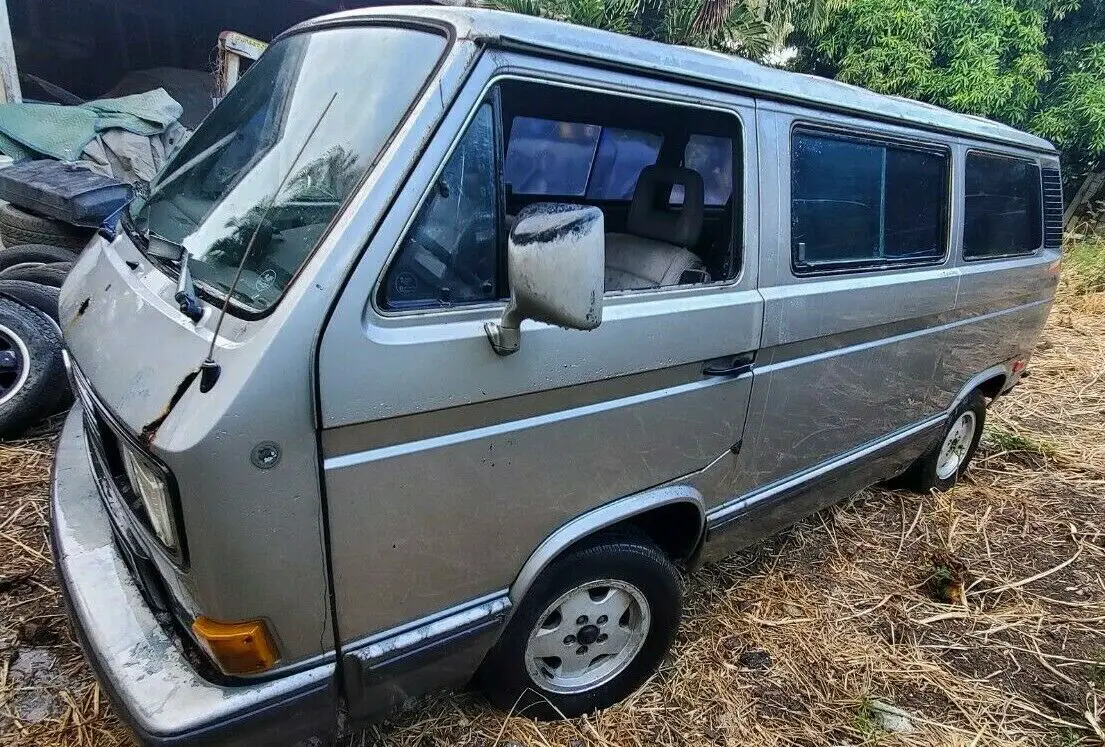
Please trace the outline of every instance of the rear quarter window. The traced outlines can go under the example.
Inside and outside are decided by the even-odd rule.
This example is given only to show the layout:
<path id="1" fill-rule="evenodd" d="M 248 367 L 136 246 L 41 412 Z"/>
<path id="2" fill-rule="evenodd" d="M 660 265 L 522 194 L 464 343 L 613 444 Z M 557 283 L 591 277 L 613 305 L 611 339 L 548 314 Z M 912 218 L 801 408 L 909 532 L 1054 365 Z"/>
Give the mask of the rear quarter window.
<path id="1" fill-rule="evenodd" d="M 990 154 L 973 152 L 967 154 L 965 172 L 965 195 L 963 247 L 965 259 L 980 259 L 1006 257 L 1031 254 L 1041 247 L 1043 236 L 1043 217 L 1041 173 L 1038 165 L 1026 160 Z"/>

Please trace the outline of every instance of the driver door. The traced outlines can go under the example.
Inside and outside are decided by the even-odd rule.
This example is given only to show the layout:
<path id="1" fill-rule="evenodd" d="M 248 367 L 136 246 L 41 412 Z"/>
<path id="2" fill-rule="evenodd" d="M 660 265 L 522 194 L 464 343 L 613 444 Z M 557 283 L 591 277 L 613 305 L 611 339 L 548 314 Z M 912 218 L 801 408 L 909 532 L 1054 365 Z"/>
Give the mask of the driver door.
<path id="1" fill-rule="evenodd" d="M 694 474 L 726 457 L 742 435 L 752 375 L 706 375 L 706 366 L 758 348 L 763 303 L 756 289 L 756 196 L 755 119 L 751 101 L 718 93 L 708 116 L 724 118 L 742 162 L 736 194 L 749 195 L 738 230 L 745 271 L 732 281 L 605 294 L 602 325 L 589 333 L 524 322 L 520 351 L 504 358 L 493 352 L 483 326 L 500 318 L 505 305 L 506 187 L 502 180 L 505 131 L 492 70 L 486 57 L 438 128 L 370 242 L 332 314 L 320 345 L 319 378 L 325 478 L 339 635 L 345 645 L 387 636 L 390 630 L 457 605 L 505 591 L 530 553 L 556 528 L 584 512 L 618 498 Z M 626 91 L 657 91 L 653 108 L 681 100 L 691 122 L 704 97 L 702 90 L 620 74 L 602 80 L 613 112 Z M 571 105 L 573 91 L 548 79 L 595 77 L 594 69 L 505 53 L 493 58 Z"/>

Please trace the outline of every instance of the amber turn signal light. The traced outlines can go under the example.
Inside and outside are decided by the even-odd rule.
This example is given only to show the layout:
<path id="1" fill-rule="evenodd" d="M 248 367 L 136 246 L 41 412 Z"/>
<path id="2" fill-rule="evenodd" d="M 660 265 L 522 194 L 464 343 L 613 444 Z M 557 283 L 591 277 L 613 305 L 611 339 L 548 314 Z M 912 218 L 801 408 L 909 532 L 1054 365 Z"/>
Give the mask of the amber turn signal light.
<path id="1" fill-rule="evenodd" d="M 199 643 L 225 674 L 246 674 L 259 672 L 271 668 L 277 659 L 276 647 L 273 643 L 263 620 L 255 620 L 228 623 L 216 621 L 201 615 L 191 625 Z"/>

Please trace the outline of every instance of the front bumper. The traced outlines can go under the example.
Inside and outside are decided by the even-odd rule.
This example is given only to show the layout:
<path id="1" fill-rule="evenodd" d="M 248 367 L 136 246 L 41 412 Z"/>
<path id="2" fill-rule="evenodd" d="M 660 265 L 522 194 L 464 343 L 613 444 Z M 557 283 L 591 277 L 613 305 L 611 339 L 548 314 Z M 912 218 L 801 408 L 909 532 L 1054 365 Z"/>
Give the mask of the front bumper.
<path id="1" fill-rule="evenodd" d="M 53 555 L 72 623 L 88 660 L 111 701 L 141 741 L 150 744 L 288 744 L 302 738 L 332 732 L 336 723 L 337 688 L 333 662 L 254 684 L 226 687 L 207 681 L 195 671 L 151 612 L 114 540 L 111 524 L 101 501 L 88 457 L 80 403 L 70 411 L 58 444 L 51 487 L 51 532 Z"/>

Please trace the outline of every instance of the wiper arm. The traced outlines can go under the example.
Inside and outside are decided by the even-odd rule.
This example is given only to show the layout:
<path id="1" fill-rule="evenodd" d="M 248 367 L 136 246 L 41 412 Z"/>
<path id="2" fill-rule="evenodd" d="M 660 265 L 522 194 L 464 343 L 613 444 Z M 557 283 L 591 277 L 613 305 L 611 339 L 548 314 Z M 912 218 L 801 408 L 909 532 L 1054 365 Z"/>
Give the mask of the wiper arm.
<path id="1" fill-rule="evenodd" d="M 190 266 L 191 255 L 184 245 L 151 231 L 148 235 L 149 243 L 149 253 L 166 260 L 179 263 L 179 268 L 176 291 L 173 297 L 182 313 L 196 324 L 202 319 L 204 307 L 197 294 L 191 277 Z"/>
<path id="2" fill-rule="evenodd" d="M 202 319 L 204 313 L 202 304 L 196 293 L 195 287 L 191 277 L 189 266 L 191 257 L 187 249 L 182 249 L 177 287 L 174 299 L 177 303 L 181 312 L 196 324 Z"/>

